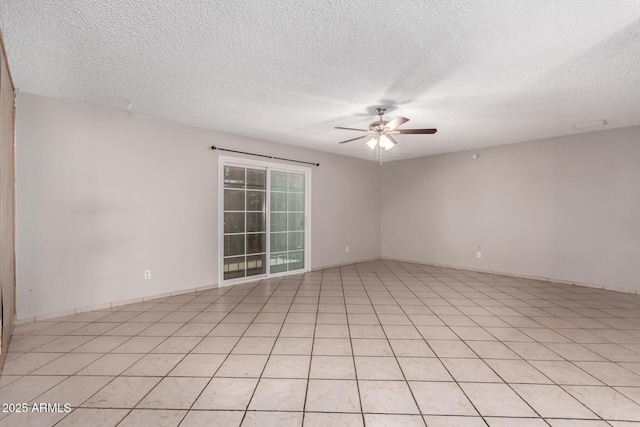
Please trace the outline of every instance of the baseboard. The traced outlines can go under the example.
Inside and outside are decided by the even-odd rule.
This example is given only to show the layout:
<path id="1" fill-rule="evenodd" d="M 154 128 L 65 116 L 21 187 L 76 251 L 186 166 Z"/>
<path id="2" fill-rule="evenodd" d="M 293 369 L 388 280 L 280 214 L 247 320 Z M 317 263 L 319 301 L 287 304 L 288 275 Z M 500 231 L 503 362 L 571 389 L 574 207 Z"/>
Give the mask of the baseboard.
<path id="1" fill-rule="evenodd" d="M 505 272 L 452 265 L 405 259 L 388 257 L 382 257 L 379 259 L 391 261 L 405 262 L 438 267 L 449 268 L 466 271 L 498 275 L 502 276 L 525 279 L 541 281 L 552 283 L 563 284 L 597 289 L 634 294 L 638 295 L 638 290 L 621 287 L 583 282 L 532 275 L 520 274 Z"/>
<path id="2" fill-rule="evenodd" d="M 218 288 L 217 284 L 198 287 L 190 288 L 139 297 L 131 299 L 122 300 L 94 305 L 81 307 L 47 314 L 16 319 L 15 324 L 21 324 L 36 321 L 47 320 L 59 317 L 73 315 L 91 311 L 107 309 L 129 304 L 144 302 L 161 298 L 166 298 L 172 296 L 176 296 L 191 293 L 199 292 L 211 289 Z"/>
<path id="3" fill-rule="evenodd" d="M 608 285 L 597 284 L 531 275 L 520 274 L 452 265 L 407 259 L 388 257 L 374 257 L 371 258 L 330 265 L 312 267 L 310 271 L 315 271 L 380 260 L 403 262 L 475 272 L 524 279 L 536 280 L 545 282 L 563 284 L 633 294 L 638 294 L 638 290 L 619 287 Z M 130 299 L 111 302 L 95 305 L 80 307 L 63 311 L 16 319 L 14 323 L 16 325 L 35 321 L 46 320 L 91 311 L 107 309 L 125 305 L 185 294 L 199 292 L 211 289 L 218 288 L 217 284 L 200 287 L 190 288 Z"/>
<path id="4" fill-rule="evenodd" d="M 151 300 L 184 294 L 198 292 L 219 287 L 215 284 L 206 286 L 179 290 L 175 291 L 156 294 L 130 299 L 117 301 L 82 307 L 56 312 L 16 319 L 15 324 L 21 324 L 36 321 L 47 320 L 55 318 L 77 314 L 85 312 L 112 308 L 124 305 L 148 301 Z M 330 268 L 377 260 L 381 258 L 376 257 L 374 258 L 366 259 L 348 262 L 340 264 L 330 265 L 319 267 L 313 267 L 310 271 L 315 271 Z"/>
<path id="5" fill-rule="evenodd" d="M 312 272 L 327 269 L 336 268 L 349 265 L 362 263 L 374 261 L 382 259 L 381 257 L 372 257 L 374 258 L 370 258 L 352 261 L 343 263 L 320 266 L 312 267 L 311 270 Z"/>

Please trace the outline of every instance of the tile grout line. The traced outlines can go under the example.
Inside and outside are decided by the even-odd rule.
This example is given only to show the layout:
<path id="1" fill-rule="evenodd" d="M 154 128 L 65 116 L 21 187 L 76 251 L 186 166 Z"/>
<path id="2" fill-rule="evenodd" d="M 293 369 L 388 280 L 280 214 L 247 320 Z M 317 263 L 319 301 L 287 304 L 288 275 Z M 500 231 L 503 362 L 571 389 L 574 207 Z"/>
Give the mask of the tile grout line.
<path id="1" fill-rule="evenodd" d="M 99 392 L 106 387 L 111 383 L 117 378 L 120 376 L 118 374 L 117 376 L 113 376 L 108 382 L 93 394 L 89 396 L 84 400 L 70 412 L 64 416 L 58 421 L 54 424 L 57 424 L 66 418 L 73 412 L 77 409 L 79 408 L 88 400 L 94 395 Z M 70 378 L 75 376 L 82 370 L 101 359 L 105 355 L 110 353 L 105 353 L 100 357 L 94 361 L 89 363 L 88 365 L 84 366 L 76 371 L 76 372 L 70 375 L 64 380 L 58 383 L 46 391 L 42 393 L 41 392 L 38 396 L 34 397 L 33 401 L 56 386 L 66 381 Z M 59 357 L 49 362 L 42 366 L 43 367 L 47 366 L 50 363 L 61 358 L 62 357 L 67 354 L 71 354 L 73 350 L 80 347 L 85 344 L 80 345 L 65 353 L 64 353 Z M 93 339 L 89 341 L 86 343 L 93 341 Z M 90 324 L 95 322 L 89 322 L 89 324 Z M 36 368 L 36 370 L 37 370 L 41 368 Z M 137 362 L 133 362 L 132 365 L 135 363 Z M 109 316 L 108 314 L 107 316 L 103 316 L 105 317 Z M 70 335 L 66 335 L 64 336 L 68 336 Z"/>
<path id="2" fill-rule="evenodd" d="M 488 423 L 484 415 L 482 415 L 476 406 L 467 394 L 467 393 L 460 385 L 458 380 L 451 373 L 449 369 L 444 363 L 442 363 L 441 359 L 438 355 L 429 344 L 427 339 L 425 337 L 425 340 L 436 356 L 444 368 L 448 373 L 461 391 L 485 423 L 489 424 Z M 543 420 L 542 416 L 524 399 L 501 377 L 491 366 L 485 363 L 499 378 L 503 380 L 503 384 L 507 385 L 517 396 L 521 398 L 524 403 L 541 419 Z M 449 328 L 453 334 L 454 333 L 466 346 L 466 340 L 460 337 L 453 329 Z M 472 351 L 480 360 L 484 360 L 477 353 L 477 352 L 467 345 L 470 351 Z M 396 276 L 404 286 L 406 286 L 400 277 Z M 434 313 L 441 321 L 440 316 L 436 313 Z M 409 319 L 413 325 L 413 320 Z M 490 333 L 486 329 L 485 332 Z M 404 313 L 404 309 L 400 306 L 403 311 Z M 483 327 L 479 326 L 480 328 L 485 329 Z M 450 286 L 445 284 L 448 288 Z M 442 322 L 447 325 L 445 321 Z M 502 341 L 498 339 L 499 342 L 503 342 Z M 411 275 L 414 277 L 416 275 Z"/>
<path id="3" fill-rule="evenodd" d="M 441 360 L 437 353 L 433 349 L 426 338 L 423 337 L 423 340 L 434 354 L 437 359 L 450 376 L 473 407 L 477 414 L 481 416 L 480 412 L 472 401 L 468 397 L 464 390 L 459 386 L 457 381 L 454 376 L 450 373 L 448 369 Z M 413 397 L 417 407 L 424 421 L 425 414 L 423 414 L 412 389 L 401 366 L 393 348 L 390 343 L 386 332 L 381 323 L 381 326 L 393 353 L 397 364 L 402 373 L 406 383 Z M 378 273 L 375 273 L 378 278 L 387 291 L 389 293 L 405 315 L 406 317 L 406 313 L 403 307 L 397 303 L 397 300 L 389 290 L 383 279 L 381 279 Z M 418 333 L 420 332 L 416 327 L 412 319 L 407 316 L 409 320 Z M 406 287 L 403 281 L 391 271 L 392 274 Z M 420 301 L 428 308 L 428 307 L 421 299 Z M 435 312 L 434 314 L 439 318 L 439 317 Z M 411 291 L 416 297 L 415 293 Z M 378 315 L 376 310 L 376 317 Z M 380 322 L 379 316 L 378 321 Z M 374 310 L 375 312 L 375 305 Z"/>
<path id="4" fill-rule="evenodd" d="M 124 408 L 128 410 L 127 414 L 115 425 L 121 424 L 124 420 L 126 418 L 135 410 L 137 405 L 145 399 L 162 381 L 168 377 L 170 372 L 184 360 L 190 352 L 189 353 L 185 353 L 183 357 L 171 368 L 167 372 L 167 373 L 161 376 L 153 376 L 153 378 L 160 378 L 154 386 L 150 388 L 148 392 L 143 395 L 132 408 Z M 170 335 L 165 338 L 165 339 L 161 341 L 155 346 L 145 353 L 138 361 L 150 354 L 183 354 L 181 353 L 152 353 L 152 351 L 161 345 L 169 339 L 172 336 Z M 97 391 L 86 399 L 84 402 L 79 405 L 79 407 L 101 391 L 117 378 L 122 375 L 117 375 L 114 379 L 110 381 Z M 207 308 L 211 306 L 230 291 L 227 291 L 218 298 L 209 304 Z M 124 370 L 125 371 L 138 362 L 137 361 Z M 186 415 L 186 411 L 185 414 L 181 419 L 180 423 Z M 198 313 L 204 312 L 205 308 Z M 61 421 L 68 417 L 64 417 L 60 421 Z M 150 311 L 150 309 L 144 312 L 145 313 Z M 140 335 L 134 335 L 135 338 Z M 199 341 L 201 342 L 206 336 Z M 181 306 L 182 308 L 186 303 Z M 157 321 L 153 324 L 158 323 Z M 157 408 L 151 408 L 154 409 L 159 409 Z"/>
<path id="5" fill-rule="evenodd" d="M 544 419 L 543 418 L 538 412 L 538 411 L 533 408 L 526 399 L 521 396 L 511 385 L 512 383 L 508 383 L 508 382 L 504 380 L 505 379 L 489 365 L 487 363 L 487 365 L 498 377 L 502 379 L 504 384 L 506 385 L 524 402 L 537 414 L 540 419 Z M 444 367 L 454 380 L 465 396 L 474 407 L 478 413 L 479 414 L 480 414 L 475 405 L 467 395 L 463 388 L 459 386 L 458 382 L 455 378 L 450 372 L 448 368 L 441 362 Z M 601 420 L 603 419 L 597 414 L 584 405 L 583 403 L 576 399 L 575 400 L 596 416 Z M 467 345 L 472 352 L 478 356 L 480 360 L 484 360 L 477 353 L 477 352 L 468 346 Z M 552 382 L 552 383 L 558 387 L 562 388 L 562 390 L 566 392 L 566 390 L 558 384 L 557 385 L 554 381 L 549 378 Z M 531 365 L 528 359 L 521 359 L 526 363 L 527 363 L 535 369 L 538 370 L 535 368 L 536 367 Z M 465 340 L 458 336 L 462 342 L 466 344 L 466 340 Z M 454 334 L 458 335 L 455 331 L 451 330 Z M 399 278 L 398 278 L 403 284 L 405 283 Z M 484 327 L 480 326 L 478 327 L 482 328 L 484 331 Z M 434 352 L 438 358 L 440 360 L 439 356 Z M 503 341 L 498 339 L 499 343 Z M 547 376 L 542 373 L 540 373 L 544 376 Z M 489 333 L 489 332 L 485 330 L 485 332 Z M 483 418 L 484 420 L 484 416 L 481 415 Z M 411 319 L 409 320 L 413 323 Z M 426 339 L 427 343 L 428 345 L 428 339 L 427 341 Z M 519 384 L 517 383 L 513 383 L 514 384 Z M 437 314 L 435 315 L 439 317 Z M 530 383 L 526 383 L 524 384 L 528 384 Z"/>
<path id="6" fill-rule="evenodd" d="M 262 379 L 262 377 L 271 357 L 271 356 L 279 338 L 285 323 L 287 317 L 293 305 L 296 296 L 302 283 L 299 283 L 296 292 L 282 321 L 280 328 L 269 353 L 259 376 L 256 382 L 256 385 L 250 397 L 247 402 L 247 406 L 244 413 L 241 423 L 243 423 L 249 411 L 249 407 L 253 399 Z M 262 310 L 269 300 L 286 279 L 285 277 L 281 277 L 276 287 L 267 300 L 263 306 L 261 310 Z M 254 318 L 250 325 L 254 323 L 256 318 Z M 239 339 L 238 343 L 241 341 Z M 294 275 L 294 277 L 298 275 Z"/>
<path id="7" fill-rule="evenodd" d="M 362 401 L 362 397 L 360 389 L 360 385 L 358 375 L 357 367 L 355 359 L 355 353 L 353 347 L 353 339 L 351 331 L 351 325 L 349 319 L 349 313 L 347 308 L 346 297 L 344 291 L 344 282 L 342 272 L 342 267 L 339 267 L 340 281 L 343 295 L 343 299 L 345 308 L 345 315 L 347 328 L 349 335 L 349 342 L 350 346 L 356 386 L 360 408 L 360 413 L 363 424 L 363 426 L 366 426 L 366 421 L 364 413 L 364 407 Z M 362 286 L 364 290 L 364 286 L 359 276 L 358 277 Z"/>
<path id="8" fill-rule="evenodd" d="M 315 344 L 315 340 L 316 330 L 318 322 L 321 294 L 322 296 L 322 290 L 324 274 L 324 270 L 323 268 L 320 278 L 320 284 L 318 288 L 318 293 L 315 316 L 315 321 L 313 327 L 313 331 L 311 339 L 311 348 L 309 356 L 309 366 L 307 374 L 307 382 L 305 390 L 305 396 L 303 405 L 302 424 L 303 426 L 305 419 L 307 410 L 307 406 L 308 392 L 311 379 L 310 375 L 313 363 L 313 355 Z"/>
<path id="9" fill-rule="evenodd" d="M 139 410 L 139 408 L 135 408 L 165 379 L 166 379 L 173 370 L 177 366 L 185 359 L 190 352 L 188 352 L 171 368 L 164 375 L 155 377 L 153 378 L 161 378 L 148 392 L 144 394 L 132 408 L 126 408 L 129 410 L 127 414 L 123 419 L 118 422 L 118 425 L 122 423 L 134 410 Z M 165 342 L 172 336 L 170 335 L 164 340 L 159 343 L 147 352 L 146 355 L 153 354 L 183 354 L 181 353 L 152 353 L 152 351 Z M 208 307 L 200 311 L 202 314 L 206 309 L 210 307 L 229 292 L 228 290 L 218 298 L 211 303 L 210 303 Z M 232 308 L 221 320 L 221 321 L 234 310 Z M 186 417 L 188 410 L 182 418 L 180 422 Z M 201 343 L 204 339 L 209 335 L 207 335 L 200 340 Z M 234 305 L 234 308 L 241 303 L 239 302 Z M 157 410 L 160 408 L 147 408 Z M 220 323 L 219 321 L 213 329 Z M 87 400 L 94 396 L 93 395 L 87 399 Z M 194 348 L 199 344 L 197 344 L 192 348 Z M 94 394 L 95 396 L 100 390 Z"/>
<path id="10" fill-rule="evenodd" d="M 538 286 L 533 288 L 533 292 L 529 292 L 528 289 L 519 288 L 513 284 L 502 284 L 499 280 L 487 283 L 484 279 L 482 275 L 462 275 L 450 276 L 452 280 L 447 279 L 447 269 L 435 276 L 425 269 L 407 269 L 405 263 L 396 263 L 391 269 L 387 266 L 383 264 L 385 270 L 402 284 L 403 288 L 392 286 L 391 289 L 377 273 L 376 276 L 383 287 L 408 319 L 415 329 L 417 328 L 413 319 L 407 313 L 404 306 L 398 302 L 398 298 L 405 298 L 395 291 L 404 292 L 404 290 L 410 291 L 422 304 L 422 306 L 426 306 L 424 299 L 429 297 L 418 297 L 415 292 L 418 284 L 414 284 L 412 279 L 410 284 L 404 283 L 408 277 L 413 277 L 423 286 L 429 289 L 450 306 L 457 308 L 456 301 L 451 301 L 459 298 L 456 294 L 465 299 L 473 301 L 473 297 L 468 297 L 467 294 L 477 292 L 486 296 L 486 298 L 501 304 L 503 307 L 510 300 L 516 300 L 528 305 L 525 307 L 518 306 L 513 308 L 520 316 L 533 322 L 539 323 L 541 327 L 533 327 L 535 329 L 554 332 L 561 335 L 571 344 L 576 345 L 587 351 L 593 351 L 574 339 L 564 335 L 562 332 L 579 331 L 590 333 L 593 328 L 584 327 L 585 322 L 581 322 L 582 325 L 576 324 L 577 328 L 556 328 L 549 326 L 550 323 L 543 323 L 536 320 L 538 318 L 542 318 L 549 319 L 550 322 L 554 319 L 564 320 L 573 323 L 568 318 L 563 317 L 560 310 L 565 310 L 574 314 L 570 319 L 592 319 L 587 314 L 583 314 L 579 311 L 573 311 L 572 308 L 576 308 L 573 303 L 581 304 L 586 308 L 582 310 L 590 310 L 601 311 L 597 307 L 598 305 L 602 306 L 604 304 L 598 304 L 588 297 L 593 294 L 576 292 L 575 293 L 558 291 L 541 299 L 542 292 L 548 290 L 546 286 Z M 162 353 L 150 353 L 155 349 L 172 337 L 198 337 L 198 335 L 175 335 L 188 324 L 193 323 L 191 320 L 200 314 L 193 315 L 188 321 L 161 322 L 163 320 L 176 313 L 189 313 L 193 311 L 187 310 L 178 311 L 183 307 L 196 302 L 197 298 L 205 294 L 207 290 L 193 295 L 189 301 L 183 301 L 171 311 L 166 312 L 162 310 L 157 310 L 153 311 L 153 309 L 161 305 L 165 302 L 170 302 L 171 296 L 162 299 L 162 301 L 155 304 L 146 310 L 140 311 L 135 315 L 127 320 L 119 322 L 100 322 L 101 319 L 120 313 L 132 313 L 136 311 L 125 310 L 127 306 L 120 307 L 118 310 L 110 310 L 103 316 L 87 322 L 73 321 L 73 317 L 80 317 L 83 313 L 79 314 L 70 318 L 68 316 L 64 318 L 66 320 L 59 321 L 40 330 L 35 330 L 36 334 L 28 333 L 24 335 L 18 335 L 22 340 L 33 336 L 38 337 L 54 337 L 53 340 L 43 344 L 34 350 L 37 350 L 48 345 L 53 342 L 65 337 L 92 337 L 87 341 L 82 343 L 78 346 L 64 352 L 60 352 L 58 357 L 47 362 L 43 365 L 24 375 L 15 375 L 19 378 L 13 380 L 17 381 L 23 378 L 31 376 L 36 371 L 44 367 L 69 354 L 93 354 L 98 355 L 98 358 L 71 375 L 63 375 L 64 379 L 42 393 L 43 394 L 72 377 L 79 376 L 78 373 L 99 361 L 109 354 L 121 355 L 128 354 L 138 354 L 142 356 L 132 363 L 129 368 L 137 363 L 149 354 L 164 354 Z M 178 329 L 169 334 L 161 336 L 164 339 L 158 343 L 152 348 L 144 353 L 112 353 L 117 348 L 125 344 L 135 338 L 145 336 L 140 334 L 156 325 L 164 323 L 180 323 Z M 120 326 L 130 323 L 148 323 L 146 322 L 134 322 L 133 320 L 137 318 L 142 319 L 145 313 L 151 313 L 153 312 L 164 313 L 163 316 L 152 322 L 139 332 L 133 335 L 105 335 L 110 331 Z M 78 352 L 74 350 L 96 341 L 101 337 L 126 337 L 126 340 L 111 350 L 104 352 Z M 628 304 L 626 305 L 619 301 L 614 300 L 609 304 L 611 308 L 606 309 L 615 313 L 601 312 L 606 315 L 605 319 L 616 319 L 634 324 L 628 317 L 624 317 L 624 314 L 629 312 L 630 308 Z M 353 350 L 353 339 L 351 333 L 351 326 L 349 320 L 349 314 L 346 309 L 348 307 L 342 268 L 338 268 L 340 279 L 340 283 L 342 290 L 342 303 L 345 307 L 346 325 L 349 332 L 349 337 L 354 365 L 356 372 L 356 383 L 358 382 L 357 375 L 357 370 L 355 364 L 355 354 Z M 310 356 L 309 370 L 307 376 L 307 383 L 304 406 L 306 407 L 307 393 L 309 388 L 310 374 L 313 357 L 313 346 L 315 341 L 321 304 L 323 283 L 321 279 L 316 312 L 316 319 L 312 339 L 312 348 Z M 114 326 L 104 331 L 99 335 L 81 335 L 83 334 L 73 333 L 97 323 L 113 323 Z M 57 327 L 64 329 L 62 325 L 72 323 L 83 323 L 84 325 L 79 328 L 74 329 L 63 335 L 37 335 Z M 387 343 L 391 348 L 396 361 L 400 367 L 396 352 L 390 344 L 390 340 L 384 328 L 380 319 L 380 315 L 373 304 L 369 293 L 365 286 L 360 284 L 364 288 L 363 292 L 367 295 L 370 305 L 374 310 L 378 323 L 384 332 Z M 514 326 L 507 321 L 509 327 L 531 338 L 533 343 L 537 344 L 554 353 L 556 352 L 550 346 L 553 342 L 539 341 L 520 329 L 528 327 L 524 326 Z M 602 323 L 608 328 L 595 328 L 597 329 L 617 331 L 621 333 L 620 337 L 622 337 L 626 334 L 631 337 L 636 336 L 628 331 L 634 331 L 637 329 L 629 328 Z M 260 282 L 254 285 L 243 294 L 237 296 L 233 295 L 229 295 L 233 301 L 243 295 L 241 302 L 234 302 L 234 309 L 259 288 Z M 460 318 L 464 317 L 474 324 L 480 329 L 493 336 L 493 334 L 486 329 L 491 326 L 479 323 L 463 310 Z M 595 353 L 604 360 L 594 362 L 606 363 L 610 363 L 635 375 L 635 373 L 621 364 L 624 362 L 616 362 L 598 353 Z M 263 302 L 261 308 L 254 317 L 247 327 L 249 327 L 255 323 L 256 316 L 262 313 L 268 303 L 269 299 L 274 298 L 278 290 L 280 282 L 270 295 L 267 301 Z M 592 377 L 591 373 L 574 364 L 581 361 L 558 354 L 561 361 L 568 362 L 577 369 Z M 422 273 L 434 278 L 439 284 L 435 290 L 430 288 L 429 284 L 422 281 Z M 273 351 L 276 343 L 285 325 L 286 317 L 280 325 L 280 330 L 272 347 L 262 371 L 263 374 Z M 192 310 L 197 313 L 204 313 L 206 309 L 215 304 L 215 301 L 222 299 L 228 294 L 233 292 L 228 291 L 220 295 L 215 295 L 218 297 L 213 301 L 208 301 L 209 306 L 198 311 Z M 437 318 L 454 334 L 460 338 L 460 335 L 452 329 L 452 326 L 457 326 L 446 322 L 442 322 L 440 315 L 444 315 L 444 313 L 439 314 L 434 313 L 435 318 Z M 607 340 L 606 338 L 602 337 L 605 341 L 610 341 L 604 344 L 626 348 L 620 338 L 616 339 L 617 342 Z M 520 360 L 524 361 L 535 370 L 538 371 L 536 367 L 530 363 L 538 359 L 524 358 L 518 354 Z M 602 381 L 603 384 L 596 387 L 608 388 L 614 392 L 618 393 L 614 387 L 618 387 Z M 211 328 L 213 330 L 223 323 L 221 322 L 234 310 L 232 309 Z M 128 377 L 121 374 L 113 378 L 89 398 L 98 393 L 110 384 L 115 378 L 123 376 Z M 184 356 L 168 373 L 177 367 L 187 355 L 192 354 L 193 348 L 197 347 L 197 342 L 194 347 L 188 352 Z M 372 271 L 376 272 L 376 264 L 372 263 L 361 263 L 365 268 L 369 268 L 373 265 Z M 552 380 L 552 384 L 559 387 L 566 393 L 565 387 L 572 385 L 568 384 L 561 385 Z M 16 359 L 28 353 L 45 353 L 32 350 L 31 351 L 22 353 L 14 359 Z M 510 384 L 521 384 L 517 382 L 506 383 L 503 378 L 494 371 L 501 380 L 511 388 Z M 247 329 L 245 329 L 233 348 L 235 348 L 240 340 L 245 336 Z M 544 316 L 536 315 L 535 309 L 548 314 L 548 316 Z M 360 394 L 359 387 L 358 391 L 361 407 L 361 412 L 363 415 L 362 400 Z M 210 335 L 206 334 L 200 336 L 200 343 Z M 298 283 L 296 294 L 302 289 L 302 283 Z M 583 403 L 575 398 L 573 398 L 591 412 L 593 412 Z M 502 319 L 501 315 L 490 313 L 498 319 Z M 404 371 L 400 368 L 406 383 L 408 384 Z M 110 375 L 101 375 L 93 376 L 91 377 L 110 377 Z M 358 263 L 354 268 L 359 277 Z M 518 281 L 519 285 L 528 284 L 526 281 Z M 233 350 L 232 349 L 221 363 L 220 367 Z M 496 342 L 507 343 L 510 341 L 503 341 L 498 338 Z M 456 288 L 456 283 L 464 288 L 461 290 Z M 472 283 L 467 283 L 464 276 L 468 277 Z M 424 336 L 420 341 L 424 341 L 431 348 Z M 485 293 L 486 288 L 496 291 Z M 292 301 L 289 305 L 289 312 L 294 304 Z M 471 352 L 478 356 L 476 350 L 470 349 Z M 478 358 L 481 360 L 490 360 L 493 358 Z M 53 374 L 46 374 L 42 376 L 58 376 Z M 133 303 L 132 305 L 143 304 L 147 302 Z M 517 396 L 518 394 L 512 387 L 511 389 Z M 305 407 L 303 410 L 303 419 L 306 411 Z M 434 352 L 435 356 L 439 361 L 439 356 Z M 445 369 L 450 373 L 446 365 L 443 365 Z M 262 373 L 258 380 L 258 385 L 262 377 Z M 523 401 L 528 404 L 527 400 L 521 397 Z M 551 417 L 554 419 L 566 419 L 564 418 L 559 418 Z M 464 343 L 467 342 L 463 339 L 459 339 Z M 419 271 L 420 277 L 415 275 Z M 408 273 L 405 277 L 403 271 Z M 540 375 L 546 376 L 541 371 Z M 535 383 L 522 383 L 525 384 L 537 384 Z M 481 286 L 481 290 L 475 289 Z M 524 296 L 528 294 L 531 298 Z M 461 327 L 467 327 L 463 325 L 458 325 Z M 206 322 L 195 322 L 198 323 L 208 323 Z M 159 378 L 166 378 L 168 375 Z M 174 355 L 180 353 L 170 353 Z M 413 391 L 409 388 L 413 396 Z M 190 409 L 192 411 L 193 402 Z M 307 411 L 311 413 L 317 411 Z M 545 310 L 550 308 L 552 311 Z M 11 384 L 9 382 L 5 387 Z M 597 386 L 588 386 L 592 388 Z M 444 278 L 445 281 L 439 280 Z M 331 283 L 327 285 L 335 285 Z M 184 296 L 180 294 L 178 297 Z M 20 343 L 20 339 L 16 341 Z M 458 383 L 453 376 L 455 382 Z M 256 390 L 254 387 L 254 395 Z M 244 414 L 246 417 L 246 409 Z M 547 303 L 552 306 L 547 306 Z M 495 327 L 500 329 L 500 326 Z M 181 316 L 174 316 L 179 318 Z M 234 323 L 227 323 L 233 325 Z M 595 334 L 599 337 L 601 335 Z M 494 369 L 489 366 L 490 369 Z M 132 408 L 129 413 L 133 410 Z"/>
<path id="11" fill-rule="evenodd" d="M 179 425 L 182 423 L 195 403 L 201 396 L 204 391 L 209 385 L 213 380 L 218 372 L 222 367 L 232 353 L 235 348 L 240 342 L 242 338 L 260 312 L 264 307 L 267 302 L 263 303 L 261 308 L 255 315 L 252 320 L 247 326 L 242 333 L 234 345 L 229 351 L 222 361 L 219 366 L 195 398 L 186 411 L 185 415 L 182 419 L 178 424 Z M 251 287 L 250 291 L 245 294 L 243 298 L 234 305 L 233 309 L 229 310 L 229 311 L 212 330 L 210 333 L 216 328 L 220 325 L 224 323 L 224 319 L 225 319 L 234 312 L 234 310 L 240 306 L 244 300 L 250 296 L 258 287 L 264 280 L 259 280 Z M 227 293 L 231 292 L 233 290 L 231 288 Z M 236 324 L 231 322 L 230 322 L 227 324 Z M 144 399 L 143 397 L 138 404 Z M 192 349 L 188 354 L 191 354 Z M 237 312 L 240 313 L 246 313 L 244 312 Z M 205 377 L 198 377 L 201 378 L 207 378 Z M 175 367 L 171 370 L 175 369 Z"/>

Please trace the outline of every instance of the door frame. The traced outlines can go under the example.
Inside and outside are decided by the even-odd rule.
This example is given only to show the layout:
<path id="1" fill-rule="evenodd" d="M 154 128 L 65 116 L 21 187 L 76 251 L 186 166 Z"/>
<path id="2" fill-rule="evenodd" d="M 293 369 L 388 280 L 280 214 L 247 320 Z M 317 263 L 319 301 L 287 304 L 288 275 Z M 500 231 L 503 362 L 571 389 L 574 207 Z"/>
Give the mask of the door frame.
<path id="1" fill-rule="evenodd" d="M 218 156 L 218 203 L 217 207 L 218 217 L 218 287 L 224 287 L 269 278 L 279 277 L 309 272 L 311 260 L 311 189 L 312 169 L 308 167 L 294 166 L 276 162 L 263 161 L 231 156 Z M 245 277 L 224 281 L 224 165 L 251 168 L 266 169 L 265 215 L 266 229 L 266 258 L 265 274 Z M 305 178 L 305 226 L 304 269 L 270 274 L 270 221 L 271 217 L 270 200 L 270 171 L 288 172 L 304 174 Z"/>

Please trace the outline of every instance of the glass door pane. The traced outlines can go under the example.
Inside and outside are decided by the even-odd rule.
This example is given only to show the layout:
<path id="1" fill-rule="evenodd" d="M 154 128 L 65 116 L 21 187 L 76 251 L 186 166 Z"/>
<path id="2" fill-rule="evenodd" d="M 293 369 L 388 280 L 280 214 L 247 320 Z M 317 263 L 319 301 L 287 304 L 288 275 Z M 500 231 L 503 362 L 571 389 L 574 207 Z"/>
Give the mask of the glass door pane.
<path id="1" fill-rule="evenodd" d="M 223 197 L 224 201 L 223 211 L 224 221 L 223 276 L 224 280 L 266 274 L 266 170 L 256 169 L 224 165 Z"/>
<path id="2" fill-rule="evenodd" d="M 301 174 L 275 171 L 271 171 L 270 180 L 270 250 L 269 273 L 277 273 L 304 269 L 305 233 L 306 208 L 305 193 L 305 175 Z"/>

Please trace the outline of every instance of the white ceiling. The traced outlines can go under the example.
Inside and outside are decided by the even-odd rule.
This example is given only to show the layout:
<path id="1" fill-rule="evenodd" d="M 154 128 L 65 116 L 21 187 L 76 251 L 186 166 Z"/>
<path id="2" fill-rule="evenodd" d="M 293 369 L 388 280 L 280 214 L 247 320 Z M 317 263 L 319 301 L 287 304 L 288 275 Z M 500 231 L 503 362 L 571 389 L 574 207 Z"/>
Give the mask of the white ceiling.
<path id="1" fill-rule="evenodd" d="M 610 128 L 640 124 L 640 0 L 515 0 L 511 1 L 425 0 L 384 1 L 372 0 L 222 0 L 214 1 L 138 0 L 0 0 L 0 21 L 15 84 L 24 92 L 91 103 L 126 110 L 130 99 L 134 112 L 217 130 L 368 159 L 374 156 L 362 140 L 338 146 L 337 142 L 358 136 L 355 132 L 335 130 L 334 126 L 365 127 L 375 119 L 375 106 L 389 107 L 388 120 L 400 114 L 411 119 L 403 128 L 438 127 L 436 135 L 399 135 L 398 146 L 388 154 L 418 156 L 576 133 L 571 124 L 607 118 Z"/>

